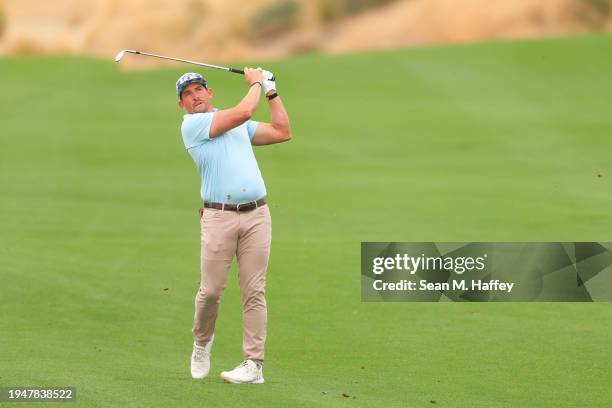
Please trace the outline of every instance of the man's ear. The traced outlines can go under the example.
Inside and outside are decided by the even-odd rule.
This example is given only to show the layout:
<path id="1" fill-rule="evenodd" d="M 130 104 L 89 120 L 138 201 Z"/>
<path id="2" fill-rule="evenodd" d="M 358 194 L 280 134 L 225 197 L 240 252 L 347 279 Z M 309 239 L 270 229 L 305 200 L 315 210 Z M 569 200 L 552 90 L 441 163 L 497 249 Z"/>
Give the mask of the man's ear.
<path id="1" fill-rule="evenodd" d="M 212 98 L 213 94 L 213 88 L 207 88 L 208 92 L 208 93 Z"/>
<path id="2" fill-rule="evenodd" d="M 178 106 L 182 109 L 184 109 L 184 107 L 182 99 L 179 99 L 178 102 Z"/>

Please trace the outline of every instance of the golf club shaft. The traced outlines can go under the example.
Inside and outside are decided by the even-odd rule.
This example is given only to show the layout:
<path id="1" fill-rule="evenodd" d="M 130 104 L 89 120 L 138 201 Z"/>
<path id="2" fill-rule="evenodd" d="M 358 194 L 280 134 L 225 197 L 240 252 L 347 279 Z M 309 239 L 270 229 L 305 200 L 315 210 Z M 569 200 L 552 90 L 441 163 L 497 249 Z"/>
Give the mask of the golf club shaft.
<path id="1" fill-rule="evenodd" d="M 203 63 L 195 61 L 177 58 L 148 53 L 139 51 L 131 50 L 126 50 L 126 52 L 141 55 L 149 56 L 163 59 L 170 60 L 192 64 L 207 67 L 209 68 L 222 70 L 239 74 L 244 76 L 244 71 L 239 69 L 232 68 Z"/>

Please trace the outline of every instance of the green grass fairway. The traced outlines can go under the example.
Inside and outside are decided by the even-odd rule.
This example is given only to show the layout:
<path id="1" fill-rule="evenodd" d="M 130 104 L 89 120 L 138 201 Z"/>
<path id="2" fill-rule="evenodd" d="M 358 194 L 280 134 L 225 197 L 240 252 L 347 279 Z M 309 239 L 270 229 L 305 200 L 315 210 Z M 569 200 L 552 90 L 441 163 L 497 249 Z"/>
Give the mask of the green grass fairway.
<path id="1" fill-rule="evenodd" d="M 360 241 L 612 241 L 612 37 L 593 36 L 562 39 L 417 49 L 343 56 L 309 56 L 261 64 L 277 74 L 277 83 L 292 120 L 294 138 L 290 143 L 255 149 L 268 189 L 274 229 L 267 289 L 269 324 L 264 386 L 233 386 L 223 383 L 217 374 L 241 362 L 241 309 L 236 277 L 233 270 L 221 307 L 209 379 L 192 381 L 188 370 L 194 297 L 199 283 L 199 176 L 178 131 L 183 116 L 176 105 L 174 82 L 189 66 L 142 72 L 123 72 L 115 62 L 73 57 L 0 59 L 0 386 L 77 386 L 79 407 L 603 407 L 611 404 L 612 304 L 540 303 L 474 304 L 360 303 Z M 216 106 L 227 107 L 238 102 L 247 88 L 240 76 L 202 70 L 215 90 Z M 255 118 L 268 119 L 265 102 Z"/>

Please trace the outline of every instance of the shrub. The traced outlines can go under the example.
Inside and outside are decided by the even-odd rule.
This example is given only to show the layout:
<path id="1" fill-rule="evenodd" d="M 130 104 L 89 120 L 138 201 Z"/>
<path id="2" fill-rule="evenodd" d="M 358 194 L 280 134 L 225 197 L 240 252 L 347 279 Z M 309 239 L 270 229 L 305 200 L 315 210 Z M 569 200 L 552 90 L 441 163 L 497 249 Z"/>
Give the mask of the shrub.
<path id="1" fill-rule="evenodd" d="M 604 26 L 611 12 L 611 6 L 612 0 L 582 0 L 583 7 L 576 9 L 576 17 L 588 26 L 591 30 L 601 30 Z"/>
<path id="2" fill-rule="evenodd" d="M 300 8 L 299 3 L 295 0 L 284 0 L 263 9 L 254 15 L 251 21 L 251 31 L 255 36 L 259 38 L 270 35 L 280 34 L 291 30 L 296 27 L 299 21 L 299 16 Z"/>
<path id="3" fill-rule="evenodd" d="M 318 12 L 319 16 L 322 21 L 330 21 L 363 11 L 369 8 L 380 6 L 396 0 L 318 0 L 318 5 L 319 9 Z"/>
<path id="4" fill-rule="evenodd" d="M 4 11 L 0 6 L 0 38 L 2 37 L 5 31 L 6 27 L 6 19 Z"/>
<path id="5" fill-rule="evenodd" d="M 599 12 L 602 16 L 606 17 L 610 14 L 611 8 L 610 0 L 582 0 L 584 1 L 590 5 Z"/>

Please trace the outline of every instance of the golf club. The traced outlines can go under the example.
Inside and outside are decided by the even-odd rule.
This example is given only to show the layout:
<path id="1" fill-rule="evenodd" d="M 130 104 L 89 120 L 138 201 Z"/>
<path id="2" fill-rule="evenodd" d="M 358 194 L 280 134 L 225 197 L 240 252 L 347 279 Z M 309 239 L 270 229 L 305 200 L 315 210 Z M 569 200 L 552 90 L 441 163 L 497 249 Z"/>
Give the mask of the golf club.
<path id="1" fill-rule="evenodd" d="M 200 62 L 177 58 L 159 55 L 144 52 L 133 50 L 129 50 L 125 49 L 120 51 L 115 58 L 115 62 L 119 62 L 124 57 L 125 53 L 128 53 L 153 57 L 163 59 L 176 61 L 191 64 L 207 67 L 209 68 L 222 70 L 239 74 L 244 75 L 244 71 L 239 69 L 232 68 L 208 64 Z"/>

